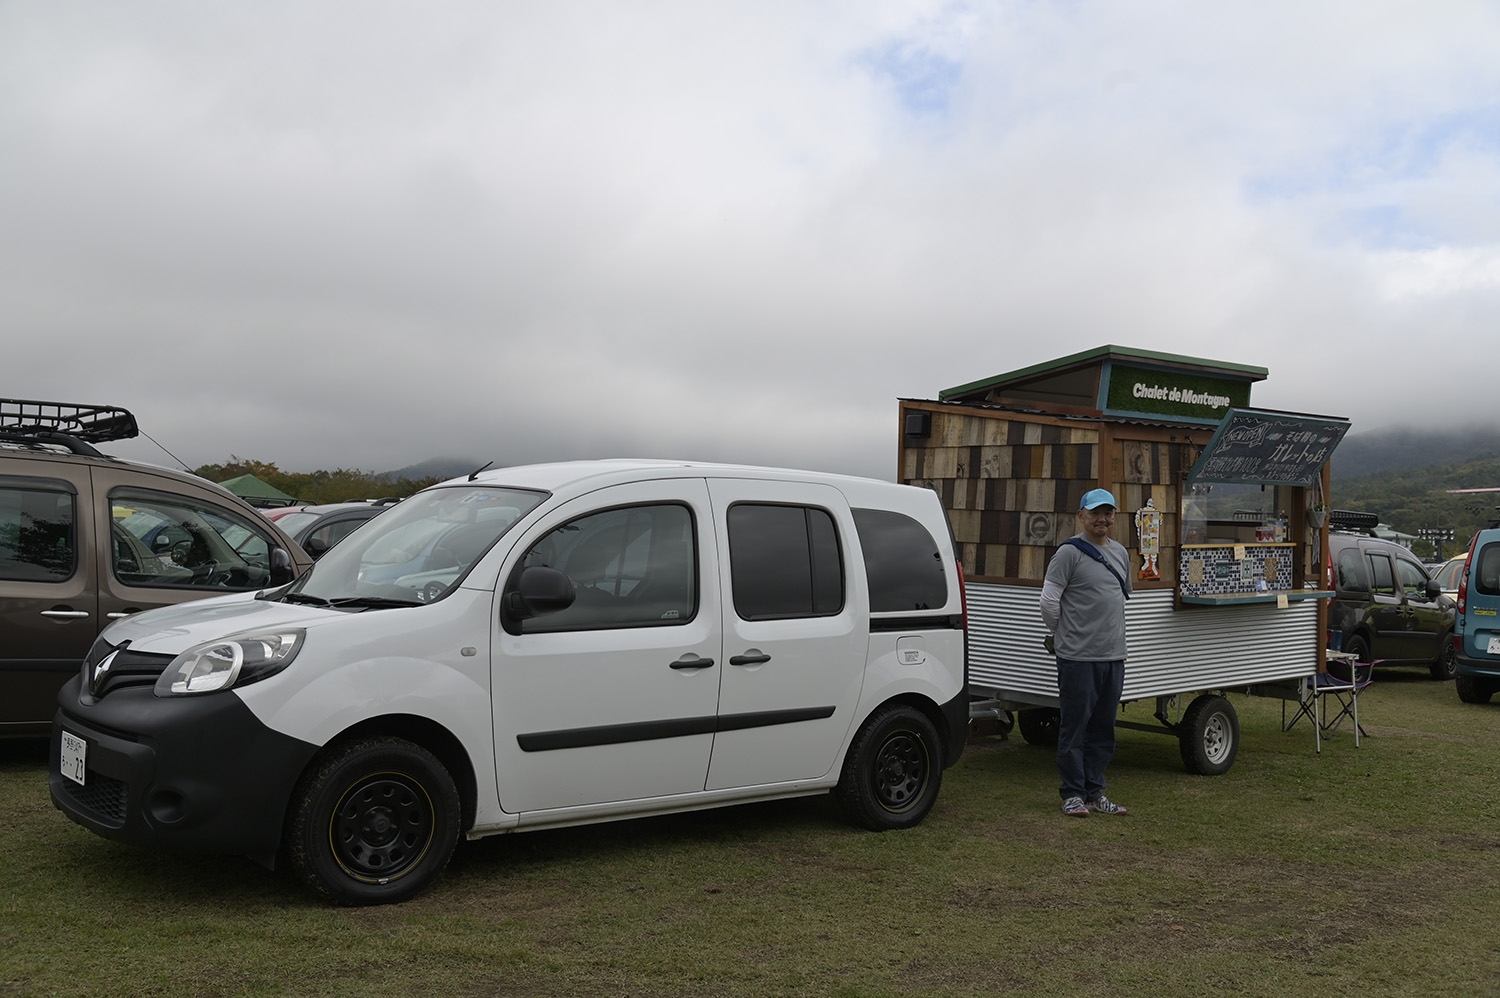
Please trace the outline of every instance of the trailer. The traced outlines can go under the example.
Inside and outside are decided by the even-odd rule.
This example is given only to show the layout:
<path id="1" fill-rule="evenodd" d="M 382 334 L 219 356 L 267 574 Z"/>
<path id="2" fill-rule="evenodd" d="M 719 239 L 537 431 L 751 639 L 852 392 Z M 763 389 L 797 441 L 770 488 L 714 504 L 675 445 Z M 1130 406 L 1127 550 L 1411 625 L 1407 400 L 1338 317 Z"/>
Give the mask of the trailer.
<path id="1" fill-rule="evenodd" d="M 1153 700 L 1155 724 L 1119 720 L 1119 726 L 1175 735 L 1187 770 L 1212 776 L 1229 770 L 1239 750 L 1239 723 L 1230 692 L 1300 701 L 1327 660 L 1326 521 L 1330 456 L 1350 424 L 1341 418 L 1250 407 L 1250 386 L 1266 377 L 1264 368 L 1109 346 L 942 391 L 936 400 L 902 399 L 899 480 L 935 490 L 944 501 L 967 582 L 971 719 L 991 719 L 1035 744 L 1055 744 L 1058 705 L 1055 661 L 1046 647 L 1038 600 L 1046 566 L 1058 546 L 1077 531 L 1075 514 L 1084 491 L 1109 488 L 1122 502 L 1113 538 L 1128 548 L 1137 577 L 1125 612 L 1129 650 L 1122 703 Z"/>

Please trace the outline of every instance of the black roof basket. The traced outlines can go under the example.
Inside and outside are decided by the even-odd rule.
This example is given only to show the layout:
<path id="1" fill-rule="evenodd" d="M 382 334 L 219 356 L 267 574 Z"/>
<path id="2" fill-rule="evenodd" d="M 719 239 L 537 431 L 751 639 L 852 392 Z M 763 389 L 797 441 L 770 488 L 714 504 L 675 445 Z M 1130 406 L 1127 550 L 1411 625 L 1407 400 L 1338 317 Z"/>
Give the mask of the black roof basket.
<path id="1" fill-rule="evenodd" d="M 1330 511 L 1328 520 L 1330 529 L 1339 531 L 1367 533 L 1373 536 L 1375 528 L 1379 525 L 1379 515 L 1368 512 L 1336 509 Z"/>
<path id="2" fill-rule="evenodd" d="M 66 447 L 76 453 L 98 456 L 98 452 L 88 444 L 135 438 L 140 433 L 133 413 L 120 407 L 17 399 L 0 399 L 0 439 L 29 443 L 53 444 Z"/>

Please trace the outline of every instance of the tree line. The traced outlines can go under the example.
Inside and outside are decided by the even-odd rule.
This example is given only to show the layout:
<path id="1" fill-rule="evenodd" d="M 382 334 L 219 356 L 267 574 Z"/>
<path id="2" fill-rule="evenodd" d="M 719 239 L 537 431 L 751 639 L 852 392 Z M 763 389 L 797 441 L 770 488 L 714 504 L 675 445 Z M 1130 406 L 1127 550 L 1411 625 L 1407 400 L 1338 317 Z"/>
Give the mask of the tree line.
<path id="1" fill-rule="evenodd" d="M 1441 544 L 1444 558 L 1467 548 L 1475 533 L 1500 517 L 1500 492 L 1453 493 L 1449 489 L 1500 488 L 1500 459 L 1488 458 L 1453 464 L 1422 468 L 1392 469 L 1352 478 L 1335 477 L 1331 488 L 1332 507 L 1373 513 L 1397 531 L 1416 535 L 1422 528 L 1453 529 L 1455 540 Z M 1426 540 L 1412 543 L 1415 554 L 1435 557 L 1435 546 Z"/>
<path id="2" fill-rule="evenodd" d="M 249 474 L 307 504 L 324 504 L 390 497 L 404 498 L 440 481 L 436 477 L 417 479 L 402 477 L 393 481 L 388 476 L 354 469 L 319 470 L 305 473 L 281 471 L 275 463 L 241 458 L 232 454 L 228 462 L 220 464 L 207 464 L 192 470 L 194 474 L 216 483 Z"/>

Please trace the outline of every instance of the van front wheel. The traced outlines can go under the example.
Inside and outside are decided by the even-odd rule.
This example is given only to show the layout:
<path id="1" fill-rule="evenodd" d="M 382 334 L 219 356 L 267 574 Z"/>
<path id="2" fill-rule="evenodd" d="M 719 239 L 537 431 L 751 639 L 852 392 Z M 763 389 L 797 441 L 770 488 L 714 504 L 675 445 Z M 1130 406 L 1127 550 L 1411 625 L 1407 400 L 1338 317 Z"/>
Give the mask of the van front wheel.
<path id="1" fill-rule="evenodd" d="M 374 737 L 345 744 L 318 761 L 294 793 L 286 844 L 291 866 L 302 881 L 317 893 L 336 904 L 365 905 L 392 903 L 409 899 L 432 884 L 446 866 L 456 847 L 460 823 L 458 795 L 453 779 L 438 759 L 420 746 L 395 737 Z"/>
<path id="2" fill-rule="evenodd" d="M 925 715 L 911 707 L 890 705 L 875 712 L 857 734 L 849 750 L 835 793 L 851 822 L 876 831 L 915 826 L 925 817 L 935 802 L 942 779 L 941 744 L 935 727 Z"/>

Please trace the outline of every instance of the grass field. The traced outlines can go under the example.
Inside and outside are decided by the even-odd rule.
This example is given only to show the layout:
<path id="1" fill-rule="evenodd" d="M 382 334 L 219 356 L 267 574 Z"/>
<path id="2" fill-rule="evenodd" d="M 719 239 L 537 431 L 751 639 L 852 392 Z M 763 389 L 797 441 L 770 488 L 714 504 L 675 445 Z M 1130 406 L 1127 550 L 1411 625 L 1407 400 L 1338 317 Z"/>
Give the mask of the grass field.
<path id="1" fill-rule="evenodd" d="M 1279 702 L 1234 695 L 1244 734 L 1237 764 L 1223 777 L 1188 776 L 1171 737 L 1123 729 L 1109 792 L 1132 809 L 1124 818 L 1060 816 L 1051 754 L 1014 736 L 976 738 L 947 777 L 936 810 L 917 830 L 875 834 L 849 828 L 821 798 L 466 842 L 437 888 L 405 905 L 370 909 L 324 908 L 290 882 L 241 858 L 179 856 L 120 847 L 69 823 L 47 800 L 45 745 L 0 743 L 0 790 L 6 803 L 0 846 L 12 872 L 0 899 L 0 995 L 572 996 L 929 995 L 1492 995 L 1500 991 L 1500 892 L 1494 888 L 1500 856 L 1500 706 L 1460 705 L 1451 685 L 1400 672 L 1381 676 L 1360 703 L 1368 739 L 1357 749 L 1346 729 L 1315 754 L 1307 723 L 1282 733 Z M 1144 721 L 1147 704 L 1127 712 Z"/>

